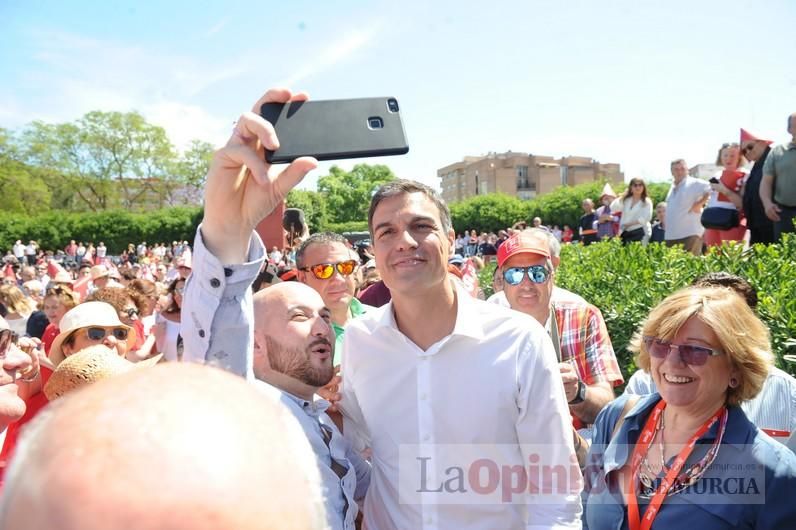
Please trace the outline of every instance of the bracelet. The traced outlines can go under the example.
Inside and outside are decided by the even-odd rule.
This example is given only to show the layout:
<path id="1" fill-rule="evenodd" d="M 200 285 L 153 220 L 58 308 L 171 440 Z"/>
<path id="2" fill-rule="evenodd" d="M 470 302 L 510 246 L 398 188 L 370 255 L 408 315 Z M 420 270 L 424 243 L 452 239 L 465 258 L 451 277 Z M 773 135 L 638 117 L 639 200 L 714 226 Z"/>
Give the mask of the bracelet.
<path id="1" fill-rule="evenodd" d="M 19 378 L 24 382 L 30 383 L 36 380 L 40 374 L 40 370 L 36 370 L 32 366 L 23 372 L 19 372 Z"/>

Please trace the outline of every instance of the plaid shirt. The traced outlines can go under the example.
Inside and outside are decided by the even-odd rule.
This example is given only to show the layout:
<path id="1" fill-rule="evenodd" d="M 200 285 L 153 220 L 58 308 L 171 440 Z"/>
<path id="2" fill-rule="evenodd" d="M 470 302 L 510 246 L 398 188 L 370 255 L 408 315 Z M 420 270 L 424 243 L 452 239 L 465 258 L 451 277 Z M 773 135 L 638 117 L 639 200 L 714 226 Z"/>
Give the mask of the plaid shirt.
<path id="1" fill-rule="evenodd" d="M 572 361 L 581 380 L 589 386 L 599 382 L 610 382 L 613 387 L 622 384 L 624 380 L 619 367 L 603 317 L 598 308 L 592 305 L 574 302 L 554 302 L 553 307 L 559 332 L 561 361 L 566 362 Z"/>

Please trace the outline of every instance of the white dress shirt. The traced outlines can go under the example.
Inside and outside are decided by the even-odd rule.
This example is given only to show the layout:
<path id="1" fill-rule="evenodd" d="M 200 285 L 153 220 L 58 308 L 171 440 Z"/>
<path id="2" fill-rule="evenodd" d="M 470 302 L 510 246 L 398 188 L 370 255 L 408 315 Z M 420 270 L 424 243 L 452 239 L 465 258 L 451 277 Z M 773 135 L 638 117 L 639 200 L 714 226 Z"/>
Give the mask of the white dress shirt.
<path id="1" fill-rule="evenodd" d="M 570 416 L 552 344 L 541 325 L 529 316 L 474 299 L 457 290 L 457 317 L 453 333 L 423 351 L 397 329 L 392 303 L 373 310 L 348 325 L 344 339 L 342 366 L 343 382 L 341 406 L 345 419 L 344 435 L 372 449 L 373 470 L 364 510 L 368 530 L 580 528 L 580 493 L 582 479 L 574 455 Z M 501 503 L 500 491 L 507 483 L 500 478 L 497 497 L 475 492 L 470 474 L 474 469 L 482 470 L 480 487 L 489 482 L 488 472 L 472 464 L 480 459 L 496 462 L 498 470 L 508 466 L 527 469 L 528 488 Z M 529 466 L 529 462 L 567 473 L 561 488 L 549 494 L 529 494 L 529 490 L 542 491 L 546 483 Z M 443 482 L 455 492 L 436 492 Z M 463 470 L 458 482 L 451 465 Z"/>
<path id="2" fill-rule="evenodd" d="M 651 233 L 651 222 L 653 206 L 652 202 L 648 197 L 643 201 L 640 200 L 633 204 L 633 199 L 629 197 L 622 201 L 620 224 L 620 232 L 629 231 L 641 228 L 644 230 L 645 236 L 644 241 L 648 240 Z"/>

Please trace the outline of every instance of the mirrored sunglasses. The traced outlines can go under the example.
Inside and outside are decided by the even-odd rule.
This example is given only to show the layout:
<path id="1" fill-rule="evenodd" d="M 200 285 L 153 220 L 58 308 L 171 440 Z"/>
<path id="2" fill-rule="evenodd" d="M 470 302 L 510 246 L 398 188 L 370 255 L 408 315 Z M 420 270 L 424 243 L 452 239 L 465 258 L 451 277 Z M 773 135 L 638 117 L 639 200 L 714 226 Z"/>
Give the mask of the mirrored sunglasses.
<path id="1" fill-rule="evenodd" d="M 311 272 L 315 278 L 322 280 L 331 278 L 335 269 L 343 276 L 350 276 L 356 269 L 358 263 L 354 260 L 347 260 L 347 261 L 335 263 L 327 263 L 319 264 L 303 268 L 301 270 Z"/>
<path id="2" fill-rule="evenodd" d="M 108 329 L 101 327 L 88 327 L 86 330 L 86 336 L 91 341 L 97 342 L 105 339 L 108 334 L 112 334 L 117 341 L 124 341 L 128 338 L 129 330 L 126 328 L 119 327 Z"/>
<path id="3" fill-rule="evenodd" d="M 706 347 L 686 344 L 678 345 L 655 337 L 645 336 L 643 339 L 644 345 L 651 356 L 660 359 L 665 359 L 672 349 L 676 349 L 684 363 L 694 366 L 701 366 L 705 364 L 710 356 L 723 355 L 723 351 Z"/>
<path id="4" fill-rule="evenodd" d="M 520 284 L 526 274 L 531 282 L 537 284 L 545 283 L 548 278 L 550 273 L 546 267 L 542 265 L 533 265 L 526 267 L 512 267 L 504 270 L 503 275 L 503 279 L 510 285 L 515 286 Z"/>

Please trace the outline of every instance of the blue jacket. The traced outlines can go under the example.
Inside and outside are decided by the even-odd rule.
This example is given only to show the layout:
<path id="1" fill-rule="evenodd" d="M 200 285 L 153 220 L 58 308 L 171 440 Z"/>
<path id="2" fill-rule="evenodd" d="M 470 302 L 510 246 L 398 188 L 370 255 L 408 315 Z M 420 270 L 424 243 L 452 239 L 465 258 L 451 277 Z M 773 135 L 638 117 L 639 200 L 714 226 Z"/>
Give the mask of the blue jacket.
<path id="1" fill-rule="evenodd" d="M 796 455 L 755 427 L 739 407 L 730 407 L 725 433 L 716 459 L 696 484 L 678 494 L 667 496 L 652 526 L 654 530 L 686 528 L 690 530 L 749 529 L 796 529 Z M 629 396 L 624 395 L 605 407 L 595 421 L 593 442 L 584 472 L 583 515 L 584 530 L 628 529 L 626 504 L 617 484 L 617 473 L 609 473 L 627 464 L 645 421 L 660 398 L 658 393 L 642 397 L 629 412 L 615 439 L 611 441 L 611 434 Z M 698 441 L 687 465 L 702 457 L 715 439 L 718 429 L 717 423 Z M 650 499 L 639 499 L 639 510 L 642 516 Z"/>

